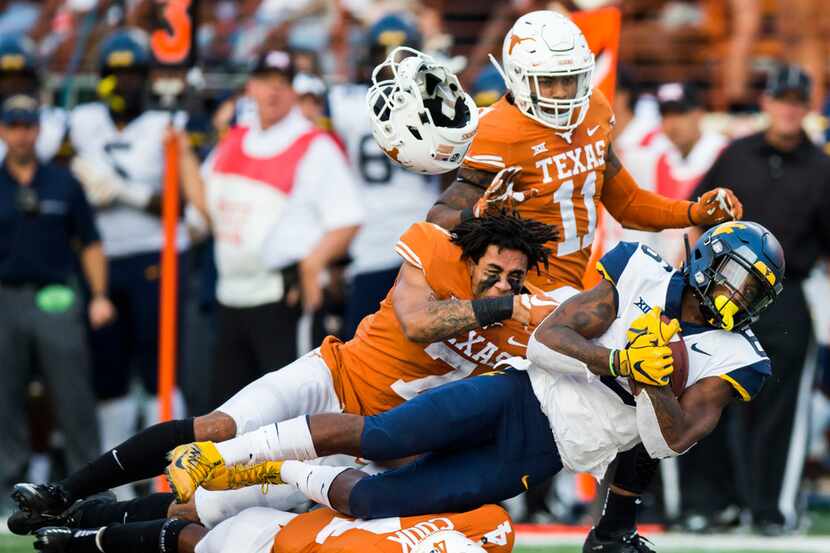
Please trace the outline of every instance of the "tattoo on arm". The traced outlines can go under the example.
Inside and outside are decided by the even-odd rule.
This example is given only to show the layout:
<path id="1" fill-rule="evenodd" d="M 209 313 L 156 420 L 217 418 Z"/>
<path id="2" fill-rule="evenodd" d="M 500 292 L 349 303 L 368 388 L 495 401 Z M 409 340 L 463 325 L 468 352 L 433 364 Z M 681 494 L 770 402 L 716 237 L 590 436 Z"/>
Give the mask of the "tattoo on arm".
<path id="1" fill-rule="evenodd" d="M 609 145 L 606 157 L 606 166 L 604 176 L 606 181 L 611 179 L 621 171 L 623 167 L 622 163 L 614 151 L 612 145 Z"/>
<path id="2" fill-rule="evenodd" d="M 425 329 L 416 341 L 429 343 L 446 339 L 457 335 L 463 332 L 480 327 L 474 313 L 471 301 L 467 300 L 460 300 L 453 298 L 445 300 L 439 300 L 433 294 L 424 311 L 425 321 L 421 326 Z"/>
<path id="3" fill-rule="evenodd" d="M 644 390 L 650 397 L 660 429 L 666 441 L 670 446 L 679 442 L 685 430 L 685 414 L 669 386 L 663 387 L 647 386 L 643 386 Z M 675 449 L 680 454 L 679 450 Z"/>
<path id="4" fill-rule="evenodd" d="M 586 363 L 591 371 L 599 375 L 610 375 L 608 362 L 610 350 L 597 345 L 590 341 L 604 333 L 615 319 L 617 308 L 616 290 L 610 282 L 604 280 L 592 289 L 573 297 L 564 303 L 536 329 L 535 336 L 538 341 L 558 352 Z"/>

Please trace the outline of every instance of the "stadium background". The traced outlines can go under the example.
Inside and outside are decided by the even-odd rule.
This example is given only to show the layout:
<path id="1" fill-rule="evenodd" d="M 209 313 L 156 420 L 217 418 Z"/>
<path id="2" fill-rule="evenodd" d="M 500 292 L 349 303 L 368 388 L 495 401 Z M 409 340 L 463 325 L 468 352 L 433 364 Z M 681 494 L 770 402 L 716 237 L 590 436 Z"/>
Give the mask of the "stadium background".
<path id="1" fill-rule="evenodd" d="M 188 112 L 191 143 L 205 153 L 215 143 L 217 132 L 213 119 L 221 103 L 239 92 L 251 61 L 262 49 L 290 47 L 299 54 L 303 70 L 313 78 L 306 92 L 317 105 L 320 124 L 326 126 L 324 92 L 318 85 L 356 80 L 365 68 L 366 30 L 386 13 L 403 13 L 420 29 L 426 50 L 441 55 L 461 71 L 462 81 L 481 104 L 493 101 L 502 91 L 487 62 L 487 52 L 499 53 L 502 35 L 518 15 L 533 9 L 555 8 L 573 11 L 612 8 L 611 17 L 620 17 L 618 59 L 637 83 L 641 112 L 653 111 L 653 95 L 664 82 L 693 82 L 702 90 L 707 111 L 703 126 L 733 139 L 764 125 L 757 104 L 766 73 L 779 61 L 797 62 L 806 67 L 815 81 L 813 112 L 805 124 L 810 137 L 824 144 L 830 100 L 824 89 L 830 51 L 830 12 L 821 8 L 821 0 L 656 1 L 646 0 L 559 2 L 464 0 L 202 0 L 196 3 L 195 62 L 201 73 L 191 73 L 180 106 Z M 150 30 L 160 25 L 160 9 L 153 0 L 46 0 L 34 2 L 8 0 L 0 2 L 0 37 L 28 36 L 37 51 L 44 102 L 67 109 L 96 98 L 96 51 L 103 38 L 119 27 L 135 26 Z M 662 534 L 664 518 L 651 534 L 661 551 L 830 551 L 830 406 L 817 383 L 814 398 L 809 458 L 802 486 L 807 512 L 798 535 L 773 539 L 746 536 L 740 527 L 730 534 L 700 537 L 674 533 Z M 584 524 L 587 520 L 561 492 L 549 500 L 546 525 L 522 526 L 519 548 L 555 552 L 577 551 L 585 531 L 579 527 L 558 525 L 559 519 Z M 60 443 L 50 431 L 48 396 L 37 379 L 29 387 L 37 465 L 60 472 Z M 188 377 L 204 358 L 192 344 L 184 346 L 193 353 L 179 370 L 184 394 L 191 407 L 205 401 Z M 190 295 L 188 307 L 203 326 L 186 333 L 194 343 L 210 317 L 197 305 L 204 294 L 194 276 L 195 293 Z M 27 541 L 0 534 L 0 551 L 27 551 Z M 597 493 L 579 487 L 571 492 L 579 504 Z M 746 67 L 746 86 L 735 85 L 736 68 Z M 194 265 L 204 262 L 205 246 L 194 245 Z M 616 31 L 606 46 L 616 51 Z M 605 36 L 591 37 L 592 45 L 602 42 Z M 169 74 L 181 76 L 186 70 L 174 69 Z M 827 310 L 830 297 L 817 307 Z M 569 509 L 564 516 L 556 507 Z"/>

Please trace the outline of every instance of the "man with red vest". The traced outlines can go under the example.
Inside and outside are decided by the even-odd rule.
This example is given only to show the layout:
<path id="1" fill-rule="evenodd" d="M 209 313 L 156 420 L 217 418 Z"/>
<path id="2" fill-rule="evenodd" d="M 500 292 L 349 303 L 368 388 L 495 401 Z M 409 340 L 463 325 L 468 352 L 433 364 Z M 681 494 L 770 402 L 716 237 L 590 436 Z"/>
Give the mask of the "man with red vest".
<path id="1" fill-rule="evenodd" d="M 294 70 L 289 53 L 270 50 L 258 58 L 246 87 L 246 94 L 253 102 L 256 113 L 226 133 L 200 170 L 188 148 L 184 148 L 183 169 L 185 184 L 200 191 L 195 207 L 208 219 L 215 238 L 215 253 L 218 272 L 217 295 L 218 303 L 216 360 L 211 380 L 211 401 L 218 406 L 245 385 L 277 367 L 288 365 L 305 351 L 298 351 L 298 324 L 303 313 L 314 312 L 322 302 L 320 280 L 331 261 L 344 256 L 364 216 L 356 183 L 343 152 L 329 134 L 315 127 L 301 114 L 292 85 Z"/>

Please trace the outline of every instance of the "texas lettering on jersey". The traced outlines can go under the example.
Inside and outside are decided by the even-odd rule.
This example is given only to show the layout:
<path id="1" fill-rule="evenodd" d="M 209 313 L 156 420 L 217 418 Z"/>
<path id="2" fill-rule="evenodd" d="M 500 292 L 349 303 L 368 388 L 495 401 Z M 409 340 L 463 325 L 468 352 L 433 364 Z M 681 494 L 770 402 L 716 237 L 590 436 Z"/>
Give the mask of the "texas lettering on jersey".
<path id="1" fill-rule="evenodd" d="M 548 244 L 554 258 L 538 276 L 534 271 L 529 276 L 531 283 L 547 291 L 566 285 L 581 288 L 582 277 L 589 258 L 597 223 L 597 205 L 602 193 L 607 152 L 614 121 L 610 106 L 602 93 L 594 89 L 585 121 L 570 133 L 559 133 L 527 117 L 505 97 L 481 112 L 479 129 L 464 162 L 464 166 L 495 173 L 504 167 L 519 166 L 521 171 L 514 183 L 514 192 L 533 192 L 528 200 L 518 204 L 518 214 L 560 228 L 560 242 Z"/>
<path id="2" fill-rule="evenodd" d="M 331 336 L 324 341 L 320 352 L 332 372 L 335 389 L 346 412 L 367 415 L 371 415 L 386 411 L 426 390 L 447 383 L 492 370 L 496 363 L 516 355 L 524 355 L 530 330 L 515 321 L 510 320 L 473 330 L 443 341 L 427 344 L 412 342 L 406 338 L 394 310 L 391 290 L 377 312 L 365 318 L 360 324 L 353 339 L 344 344 Z M 402 235 L 395 249 L 407 263 L 423 271 L 426 280 L 438 299 L 473 299 L 473 294 L 469 270 L 465 261 L 461 259 L 461 249 L 450 242 L 449 232 L 435 225 L 419 221 Z M 530 291 L 537 293 L 538 289 L 530 287 Z"/>

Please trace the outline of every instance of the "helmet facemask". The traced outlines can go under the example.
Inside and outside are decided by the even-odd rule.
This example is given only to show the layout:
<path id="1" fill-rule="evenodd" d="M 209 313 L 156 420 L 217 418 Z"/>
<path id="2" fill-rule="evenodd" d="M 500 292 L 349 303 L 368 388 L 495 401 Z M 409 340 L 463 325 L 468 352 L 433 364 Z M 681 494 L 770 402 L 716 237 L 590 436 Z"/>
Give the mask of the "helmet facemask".
<path id="1" fill-rule="evenodd" d="M 380 146 L 394 162 L 403 167 L 425 174 L 440 174 L 456 168 L 469 147 L 478 123 L 478 113 L 472 100 L 462 89 L 458 80 L 446 67 L 418 51 L 405 47 L 399 47 L 381 64 L 374 69 L 367 97 L 374 136 Z"/>
<path id="2" fill-rule="evenodd" d="M 517 106 L 530 117 L 547 126 L 560 131 L 568 131 L 577 127 L 583 122 L 588 110 L 591 93 L 591 78 L 593 71 L 593 64 L 589 67 L 566 71 L 523 71 L 515 65 L 510 79 L 518 82 L 512 90 Z M 569 95 L 560 94 L 567 89 L 573 90 Z M 555 96 L 547 92 L 552 88 L 556 89 Z"/>

